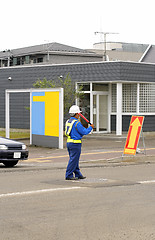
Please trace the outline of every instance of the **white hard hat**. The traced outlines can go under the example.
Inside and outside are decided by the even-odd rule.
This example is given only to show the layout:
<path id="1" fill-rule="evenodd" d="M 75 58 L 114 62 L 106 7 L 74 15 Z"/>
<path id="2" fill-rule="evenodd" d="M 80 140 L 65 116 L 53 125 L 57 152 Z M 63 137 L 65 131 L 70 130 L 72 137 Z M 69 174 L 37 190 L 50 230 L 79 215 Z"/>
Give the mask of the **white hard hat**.
<path id="1" fill-rule="evenodd" d="M 74 114 L 79 113 L 81 112 L 79 107 L 76 105 L 74 105 L 70 107 L 69 112 L 70 114 Z"/>

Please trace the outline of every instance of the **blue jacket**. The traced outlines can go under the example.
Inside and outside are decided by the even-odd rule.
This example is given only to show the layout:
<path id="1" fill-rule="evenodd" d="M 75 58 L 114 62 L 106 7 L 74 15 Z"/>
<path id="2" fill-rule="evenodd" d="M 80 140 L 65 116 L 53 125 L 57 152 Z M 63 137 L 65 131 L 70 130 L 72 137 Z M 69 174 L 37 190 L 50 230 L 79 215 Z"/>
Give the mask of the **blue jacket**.
<path id="1" fill-rule="evenodd" d="M 71 139 L 78 140 L 80 140 L 84 135 L 88 135 L 91 131 L 93 129 L 90 125 L 88 128 L 83 127 L 83 126 L 79 120 L 74 117 L 71 117 L 68 122 L 70 123 L 74 120 L 76 120 L 73 125 L 71 130 L 70 135 Z"/>

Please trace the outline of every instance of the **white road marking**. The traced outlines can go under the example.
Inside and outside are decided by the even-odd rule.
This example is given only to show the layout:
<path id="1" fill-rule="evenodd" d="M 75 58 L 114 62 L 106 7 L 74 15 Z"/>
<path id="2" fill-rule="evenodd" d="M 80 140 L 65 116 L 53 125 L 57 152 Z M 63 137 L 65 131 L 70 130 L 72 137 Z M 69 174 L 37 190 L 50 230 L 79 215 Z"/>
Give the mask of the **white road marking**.
<path id="1" fill-rule="evenodd" d="M 44 189 L 29 191 L 22 192 L 18 192 L 8 193 L 0 194 L 0 198 L 9 197 L 19 196 L 26 195 L 36 194 L 40 193 L 44 193 L 58 191 L 66 191 L 80 189 L 85 187 L 69 187 L 67 188 L 58 188 Z"/>
<path id="2" fill-rule="evenodd" d="M 36 194 L 45 193 L 59 191 L 67 191 L 72 190 L 85 189 L 85 187 L 69 187 L 67 188 L 56 188 L 44 189 L 29 191 L 20 192 L 16 192 L 8 193 L 0 194 L 0 198 L 10 197 L 19 196 L 27 195 Z M 144 181 L 138 181 L 138 183 L 142 184 L 146 184 L 155 183 L 155 180 L 146 180 Z M 107 181 L 109 179 L 103 179 Z"/>
<path id="3" fill-rule="evenodd" d="M 144 184 L 155 183 L 155 180 L 148 180 L 144 181 L 139 181 L 139 183 Z"/>

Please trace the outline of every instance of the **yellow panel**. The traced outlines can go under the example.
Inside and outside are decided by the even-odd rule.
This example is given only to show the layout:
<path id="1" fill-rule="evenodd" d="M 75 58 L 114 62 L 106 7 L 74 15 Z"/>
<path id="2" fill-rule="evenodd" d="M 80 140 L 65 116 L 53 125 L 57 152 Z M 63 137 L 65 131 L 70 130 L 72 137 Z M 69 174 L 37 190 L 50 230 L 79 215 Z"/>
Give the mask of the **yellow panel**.
<path id="1" fill-rule="evenodd" d="M 45 92 L 45 125 L 45 135 L 50 136 L 54 136 L 59 137 L 59 92 Z"/>
<path id="2" fill-rule="evenodd" d="M 45 100 L 45 96 L 33 96 L 33 101 L 36 102 L 44 102 Z"/>

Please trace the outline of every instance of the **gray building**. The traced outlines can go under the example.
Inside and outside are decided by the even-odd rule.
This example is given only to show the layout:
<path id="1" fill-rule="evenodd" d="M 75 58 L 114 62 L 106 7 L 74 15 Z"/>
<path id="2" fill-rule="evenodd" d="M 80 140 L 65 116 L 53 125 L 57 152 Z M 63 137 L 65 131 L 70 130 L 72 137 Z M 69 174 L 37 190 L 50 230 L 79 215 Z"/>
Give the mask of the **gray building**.
<path id="1" fill-rule="evenodd" d="M 123 131 L 127 131 L 131 115 L 143 115 L 145 118 L 143 130 L 148 132 L 155 131 L 155 65 L 148 63 L 129 62 L 117 61 L 103 62 L 82 63 L 57 64 L 39 65 L 0 68 L 0 127 L 5 127 L 5 89 L 23 89 L 32 88 L 34 82 L 45 77 L 49 80 L 53 79 L 57 79 L 60 75 L 64 77 L 69 73 L 77 89 L 79 85 L 83 85 L 84 99 L 77 100 L 77 104 L 82 108 L 84 115 L 90 119 L 95 125 L 95 132 L 105 133 L 116 132 L 117 135 L 121 135 Z M 29 107 L 29 93 L 20 94 L 11 94 L 10 101 L 11 105 L 10 109 L 11 113 L 11 128 L 29 128 L 29 111 L 24 107 Z"/>
<path id="2" fill-rule="evenodd" d="M 107 62 L 108 61 L 130 61 L 139 62 L 139 61 L 147 49 L 149 45 L 147 44 L 130 43 L 120 42 L 98 42 L 100 43 L 96 43 L 93 45 L 93 49 L 89 49 L 89 51 L 92 51 L 98 54 L 102 54 L 104 60 L 104 56 L 106 55 Z"/>
<path id="3" fill-rule="evenodd" d="M 52 43 L 44 44 L 28 47 L 16 49 L 9 50 L 5 50 L 0 52 L 0 67 L 18 66 L 21 65 L 32 65 L 53 64 L 68 63 L 89 62 L 101 61 L 102 59 L 102 55 L 95 53 L 91 51 L 81 49 L 54 42 Z"/>
<path id="4" fill-rule="evenodd" d="M 144 62 L 155 63 L 155 46 L 153 45 L 149 45 L 144 53 L 140 59 L 139 62 Z"/>

